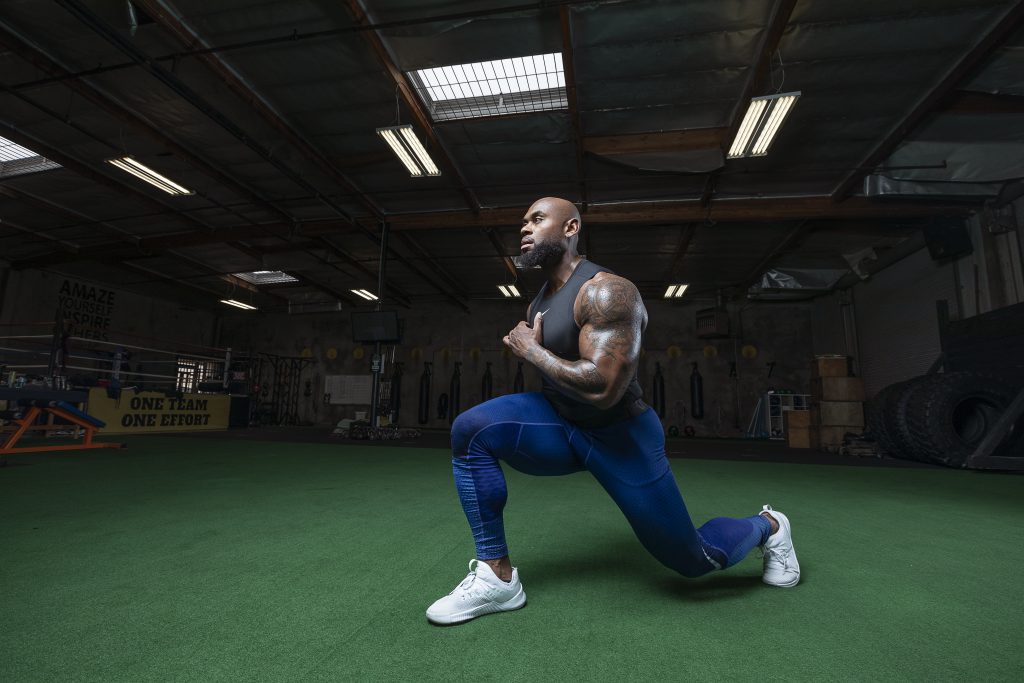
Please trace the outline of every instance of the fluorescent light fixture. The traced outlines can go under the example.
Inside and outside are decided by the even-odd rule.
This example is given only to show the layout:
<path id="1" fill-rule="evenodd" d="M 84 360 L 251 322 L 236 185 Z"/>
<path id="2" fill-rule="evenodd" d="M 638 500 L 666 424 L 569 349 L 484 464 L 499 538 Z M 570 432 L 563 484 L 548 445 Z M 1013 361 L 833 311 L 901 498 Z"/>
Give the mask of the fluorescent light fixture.
<path id="1" fill-rule="evenodd" d="M 440 171 L 434 163 L 424 147 L 413 131 L 411 126 L 406 126 L 401 129 L 402 138 L 408 148 L 412 150 L 417 160 L 428 175 L 433 176 L 440 175 Z"/>
<path id="2" fill-rule="evenodd" d="M 787 93 L 758 97 L 752 99 L 728 154 L 728 158 L 739 158 L 753 156 L 765 156 L 782 124 L 797 100 L 802 95 L 801 90 Z"/>
<path id="3" fill-rule="evenodd" d="M 241 302 L 231 299 L 224 300 L 220 300 L 220 302 L 228 305 L 242 309 L 249 310 L 257 310 L 257 307 Z"/>
<path id="4" fill-rule="evenodd" d="M 410 79 L 435 121 L 451 120 L 561 109 L 567 108 L 563 62 L 561 53 L 551 53 L 429 68 L 408 72 Z"/>
<path id="5" fill-rule="evenodd" d="M 154 186 L 171 195 L 193 195 L 192 191 L 187 189 L 135 160 L 129 156 L 106 160 L 110 164 Z"/>
<path id="6" fill-rule="evenodd" d="M 674 298 L 681 298 L 688 287 L 688 284 L 675 284 L 668 286 L 663 297 L 667 299 Z"/>
<path id="7" fill-rule="evenodd" d="M 366 300 L 371 301 L 378 300 L 377 296 L 365 289 L 352 289 L 351 292 L 357 295 Z"/>
<path id="8" fill-rule="evenodd" d="M 0 178 L 26 174 L 60 167 L 61 165 L 44 158 L 33 151 L 0 136 Z"/>
<path id="9" fill-rule="evenodd" d="M 439 176 L 440 171 L 427 152 L 425 148 L 416 136 L 411 125 L 407 125 L 378 128 L 376 132 L 388 145 L 409 171 L 412 177 Z"/>
<path id="10" fill-rule="evenodd" d="M 262 270 L 258 271 L 235 273 L 231 274 L 235 277 L 255 285 L 263 285 L 289 283 L 298 281 L 296 278 L 281 271 L 272 271 Z"/>
<path id="11" fill-rule="evenodd" d="M 508 285 L 508 289 L 515 297 L 519 297 L 520 293 L 517 288 L 513 285 Z"/>
<path id="12" fill-rule="evenodd" d="M 496 285 L 501 292 L 506 298 L 519 298 L 521 295 L 518 289 L 513 285 Z"/>

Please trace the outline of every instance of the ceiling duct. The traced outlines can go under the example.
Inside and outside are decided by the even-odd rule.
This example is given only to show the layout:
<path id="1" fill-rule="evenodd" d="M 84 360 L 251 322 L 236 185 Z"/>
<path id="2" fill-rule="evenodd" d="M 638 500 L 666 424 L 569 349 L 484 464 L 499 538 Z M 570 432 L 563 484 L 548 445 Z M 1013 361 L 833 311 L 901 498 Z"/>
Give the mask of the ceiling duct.
<path id="1" fill-rule="evenodd" d="M 864 195 L 870 198 L 892 197 L 896 198 L 919 197 L 927 197 L 931 199 L 945 199 L 988 197 L 997 197 L 1003 185 L 996 183 L 973 183 L 965 181 L 921 181 L 893 179 L 879 174 L 865 176 L 864 183 Z"/>
<path id="2" fill-rule="evenodd" d="M 775 268 L 765 272 L 758 283 L 748 290 L 747 298 L 754 300 L 779 301 L 788 301 L 809 299 L 830 292 L 843 276 L 850 272 L 846 269 L 824 268 Z"/>

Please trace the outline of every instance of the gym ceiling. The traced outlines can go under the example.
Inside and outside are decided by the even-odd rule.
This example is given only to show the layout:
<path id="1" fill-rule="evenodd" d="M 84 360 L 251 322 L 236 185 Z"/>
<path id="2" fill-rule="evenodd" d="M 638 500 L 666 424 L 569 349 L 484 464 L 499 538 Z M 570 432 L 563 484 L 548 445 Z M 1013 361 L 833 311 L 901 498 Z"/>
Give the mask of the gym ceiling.
<path id="1" fill-rule="evenodd" d="M 741 293 L 769 266 L 844 268 L 844 255 L 872 246 L 882 256 L 935 216 L 964 215 L 979 208 L 982 199 L 941 190 L 958 177 L 997 182 L 980 152 L 965 166 L 950 164 L 942 149 L 977 150 L 1024 136 L 1024 3 L 953 0 L 730 0 L 579 2 L 344 0 L 3 0 L 0 4 L 0 135 L 60 166 L 0 177 L 0 257 L 19 268 L 41 268 L 215 311 L 228 296 L 271 310 L 371 306 L 352 289 L 375 291 L 383 221 L 389 223 L 386 306 L 441 302 L 468 311 L 470 301 L 503 299 L 497 285 L 515 283 L 510 257 L 518 253 L 520 217 L 533 199 L 551 194 L 579 202 L 585 227 L 580 251 L 635 281 L 646 297 L 661 297 L 669 283 L 687 282 L 692 293 Z M 418 69 L 559 53 L 565 86 L 553 109 L 516 113 L 518 99 L 506 95 L 477 118 L 443 120 L 436 102 L 419 94 L 414 73 Z M 801 92 L 765 157 L 726 158 L 752 96 Z M 409 123 L 441 171 L 437 176 L 412 177 L 376 130 Z M 193 192 L 172 197 L 105 162 L 127 155 Z M 929 179 L 906 196 L 864 197 L 865 177 Z M 231 274 L 261 270 L 287 271 L 297 281 L 256 289 Z M 922 140 L 930 153 L 898 155 Z M 520 279 L 522 294 L 531 294 L 536 284 Z"/>

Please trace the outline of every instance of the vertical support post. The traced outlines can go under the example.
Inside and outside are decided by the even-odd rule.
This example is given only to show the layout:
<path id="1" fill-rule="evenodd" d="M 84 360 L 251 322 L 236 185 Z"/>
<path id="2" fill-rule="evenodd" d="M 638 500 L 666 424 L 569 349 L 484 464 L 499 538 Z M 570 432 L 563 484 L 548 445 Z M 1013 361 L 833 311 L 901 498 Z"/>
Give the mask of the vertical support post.
<path id="1" fill-rule="evenodd" d="M 112 377 L 115 383 L 115 387 L 119 387 L 120 383 L 121 367 L 123 359 L 124 349 L 120 347 L 118 347 L 115 353 L 114 361 L 112 371 Z"/>
<path id="2" fill-rule="evenodd" d="M 381 375 L 383 370 L 383 360 L 381 356 L 381 344 L 378 340 L 375 344 L 371 365 L 372 374 L 370 418 L 370 423 L 374 428 L 379 426 L 378 404 L 379 400 Z M 380 312 L 385 292 L 385 276 L 388 251 L 389 231 L 389 222 L 381 220 L 380 252 L 377 289 L 377 299 L 375 310 Z"/>
<path id="3" fill-rule="evenodd" d="M 8 266 L 0 266 L 0 320 L 3 320 L 3 313 L 5 306 L 5 302 L 8 295 L 8 283 L 9 281 L 11 268 Z"/>
<path id="4" fill-rule="evenodd" d="M 227 391 L 229 387 L 230 377 L 230 369 L 232 353 L 231 347 L 228 347 L 225 352 L 222 386 L 225 391 Z"/>

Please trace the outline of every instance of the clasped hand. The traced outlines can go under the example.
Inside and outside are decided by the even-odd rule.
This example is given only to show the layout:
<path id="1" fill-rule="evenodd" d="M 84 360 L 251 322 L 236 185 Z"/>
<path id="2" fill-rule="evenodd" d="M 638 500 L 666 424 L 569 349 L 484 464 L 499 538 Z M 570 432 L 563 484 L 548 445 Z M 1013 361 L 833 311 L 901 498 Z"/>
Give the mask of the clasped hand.
<path id="1" fill-rule="evenodd" d="M 536 346 L 540 346 L 542 341 L 542 322 L 543 314 L 538 312 L 535 316 L 532 328 L 526 321 L 520 321 L 503 339 L 503 343 L 517 356 L 525 358 L 531 349 Z"/>

